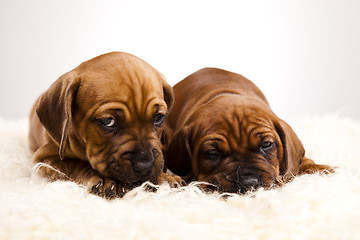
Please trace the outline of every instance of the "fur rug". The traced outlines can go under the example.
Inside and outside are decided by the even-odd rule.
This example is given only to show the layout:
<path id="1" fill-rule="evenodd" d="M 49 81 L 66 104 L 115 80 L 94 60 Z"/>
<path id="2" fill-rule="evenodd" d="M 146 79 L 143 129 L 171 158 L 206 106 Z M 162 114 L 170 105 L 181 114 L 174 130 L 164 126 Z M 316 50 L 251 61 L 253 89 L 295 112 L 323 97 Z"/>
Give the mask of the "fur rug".
<path id="1" fill-rule="evenodd" d="M 27 120 L 13 122 L 0 120 L 0 239 L 360 239 L 360 122 L 336 116 L 323 116 L 297 119 L 289 122 L 304 144 L 308 156 L 317 162 L 337 166 L 336 174 L 326 175 L 319 174 L 299 176 L 281 188 L 269 190 L 260 190 L 244 195 L 230 195 L 226 198 L 217 193 L 207 194 L 200 191 L 196 184 L 176 190 L 170 188 L 166 185 L 158 186 L 158 192 L 147 192 L 143 190 L 144 186 L 139 187 L 130 192 L 123 198 L 109 201 L 87 193 L 83 187 L 71 182 L 48 182 L 37 174 L 31 162 L 31 155 L 28 150 L 27 129 Z"/>

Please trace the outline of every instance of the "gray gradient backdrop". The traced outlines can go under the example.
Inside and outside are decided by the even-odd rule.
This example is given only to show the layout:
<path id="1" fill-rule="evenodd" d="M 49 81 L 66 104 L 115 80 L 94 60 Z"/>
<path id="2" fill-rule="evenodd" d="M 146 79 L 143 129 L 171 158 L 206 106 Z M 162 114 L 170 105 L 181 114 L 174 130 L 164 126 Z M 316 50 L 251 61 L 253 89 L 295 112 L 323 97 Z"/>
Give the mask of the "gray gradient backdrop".
<path id="1" fill-rule="evenodd" d="M 191 73 L 203 67 L 219 67 L 242 74 L 257 84 L 266 95 L 273 109 L 280 117 L 293 119 L 299 116 L 335 114 L 360 120 L 360 0 L 268 0 L 238 1 L 186 0 L 179 1 L 159 0 L 104 1 L 82 0 L 0 0 L 0 119 L 21 119 L 26 118 L 35 99 L 54 81 L 61 75 L 74 68 L 82 62 L 103 53 L 114 51 L 124 51 L 134 54 L 148 62 L 165 75 L 169 83 L 173 85 Z"/>

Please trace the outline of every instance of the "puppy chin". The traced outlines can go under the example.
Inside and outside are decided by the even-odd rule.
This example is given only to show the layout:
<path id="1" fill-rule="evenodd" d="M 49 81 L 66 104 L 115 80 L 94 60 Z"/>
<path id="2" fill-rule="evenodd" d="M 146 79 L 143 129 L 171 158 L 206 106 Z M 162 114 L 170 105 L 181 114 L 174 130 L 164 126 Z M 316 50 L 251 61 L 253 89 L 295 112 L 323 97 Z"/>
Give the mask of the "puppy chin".
<path id="1" fill-rule="evenodd" d="M 207 191 L 212 192 L 214 191 L 232 193 L 240 193 L 241 191 L 238 186 L 234 183 L 233 182 L 222 179 L 217 178 L 214 176 L 212 176 L 212 177 L 206 180 L 203 181 L 207 183 L 208 184 L 203 184 L 202 183 L 201 188 L 207 192 Z"/>
<path id="2" fill-rule="evenodd" d="M 253 178 L 249 178 L 245 182 L 244 179 L 240 180 L 238 174 L 233 172 L 229 173 L 221 172 L 216 174 L 210 174 L 201 181 L 204 181 L 210 183 L 210 185 L 204 185 L 203 187 L 205 190 L 214 191 L 233 193 L 243 194 L 247 192 L 254 191 L 260 188 L 269 188 L 274 187 L 276 183 L 275 178 L 268 176 L 267 179 L 261 178 L 257 179 Z"/>
<path id="3" fill-rule="evenodd" d="M 210 185 L 205 187 L 206 190 L 223 192 L 232 193 L 242 194 L 247 192 L 250 191 L 255 190 L 259 187 L 248 187 L 248 188 L 241 186 L 241 184 L 240 183 L 235 181 L 231 181 L 227 179 L 214 179 L 207 181 L 212 184 Z"/>
<path id="4" fill-rule="evenodd" d="M 162 171 L 164 165 L 163 160 L 157 161 L 155 161 L 155 163 L 152 169 L 149 173 L 145 174 L 140 174 L 135 171 L 134 170 L 132 165 L 130 162 L 126 162 L 115 160 L 113 160 L 108 163 L 106 171 L 106 174 L 102 174 L 115 179 L 121 183 L 131 185 L 137 183 L 135 184 L 140 184 L 144 182 L 149 181 L 155 183 L 156 183 L 158 178 Z"/>

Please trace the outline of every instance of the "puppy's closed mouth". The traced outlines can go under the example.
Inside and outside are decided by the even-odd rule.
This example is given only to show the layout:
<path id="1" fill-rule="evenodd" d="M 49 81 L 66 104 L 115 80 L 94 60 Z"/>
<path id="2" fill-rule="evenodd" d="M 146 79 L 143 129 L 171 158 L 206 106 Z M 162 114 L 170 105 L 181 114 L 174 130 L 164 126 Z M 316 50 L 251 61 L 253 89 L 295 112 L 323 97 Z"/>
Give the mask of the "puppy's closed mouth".
<path id="1" fill-rule="evenodd" d="M 132 189 L 138 187 L 145 182 L 143 181 L 139 181 L 135 182 L 126 184 L 126 186 L 128 189 Z"/>

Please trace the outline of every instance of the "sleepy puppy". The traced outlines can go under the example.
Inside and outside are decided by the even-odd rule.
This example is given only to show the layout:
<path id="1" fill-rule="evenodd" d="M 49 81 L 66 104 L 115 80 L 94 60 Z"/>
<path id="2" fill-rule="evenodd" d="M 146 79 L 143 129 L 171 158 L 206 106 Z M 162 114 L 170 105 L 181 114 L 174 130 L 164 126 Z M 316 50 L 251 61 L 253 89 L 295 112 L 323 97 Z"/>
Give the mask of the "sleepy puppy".
<path id="1" fill-rule="evenodd" d="M 179 178 L 163 173 L 164 163 L 161 139 L 164 121 L 173 104 L 173 91 L 159 72 L 144 61 L 130 54 L 118 52 L 113 52 L 96 57 L 83 63 L 73 70 L 65 74 L 52 84 L 46 92 L 42 94 L 35 104 L 30 115 L 30 129 L 29 133 L 30 147 L 34 153 L 33 162 L 47 164 L 40 168 L 40 172 L 51 180 L 65 179 L 74 181 L 88 187 L 91 192 L 110 198 L 117 194 L 122 195 L 128 189 L 145 181 L 160 183 L 166 180 L 175 186 Z"/>
<path id="2" fill-rule="evenodd" d="M 306 172 L 311 173 L 321 170 L 333 171 L 331 167 L 324 165 L 317 165 L 311 160 L 305 157 L 304 147 L 290 126 L 273 113 L 263 93 L 250 81 L 238 74 L 215 68 L 205 68 L 192 74 L 174 86 L 175 104 L 168 118 L 165 129 L 165 134 L 167 145 L 165 156 L 167 167 L 173 172 L 181 176 L 187 181 L 194 180 L 212 183 L 220 191 L 240 193 L 260 187 L 269 187 L 289 180 L 295 175 Z"/>

